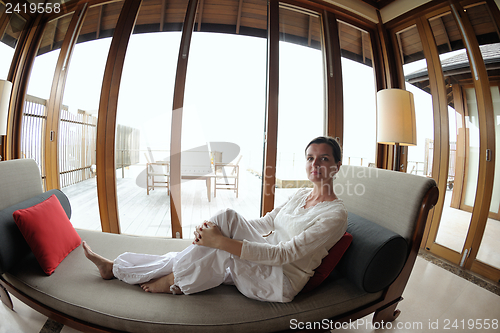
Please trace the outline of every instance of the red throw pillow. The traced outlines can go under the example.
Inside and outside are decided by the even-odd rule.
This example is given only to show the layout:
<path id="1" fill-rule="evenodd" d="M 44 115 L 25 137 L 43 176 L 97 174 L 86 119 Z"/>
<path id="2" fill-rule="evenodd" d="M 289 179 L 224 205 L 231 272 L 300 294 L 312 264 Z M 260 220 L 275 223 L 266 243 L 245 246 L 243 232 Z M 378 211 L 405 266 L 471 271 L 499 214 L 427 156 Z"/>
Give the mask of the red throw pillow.
<path id="1" fill-rule="evenodd" d="M 340 260 L 343 255 L 351 243 L 353 238 L 351 234 L 346 232 L 341 238 L 329 251 L 328 255 L 322 259 L 322 263 L 315 269 L 314 274 L 309 280 L 307 284 L 304 287 L 301 292 L 308 292 L 314 289 L 320 285 L 331 273 Z"/>
<path id="2" fill-rule="evenodd" d="M 51 275 L 63 259 L 74 249 L 80 245 L 81 241 L 80 237 L 73 227 L 59 201 L 55 195 L 51 195 L 48 199 L 38 204 L 28 208 L 15 211 L 12 216 L 43 270 L 47 275 Z"/>

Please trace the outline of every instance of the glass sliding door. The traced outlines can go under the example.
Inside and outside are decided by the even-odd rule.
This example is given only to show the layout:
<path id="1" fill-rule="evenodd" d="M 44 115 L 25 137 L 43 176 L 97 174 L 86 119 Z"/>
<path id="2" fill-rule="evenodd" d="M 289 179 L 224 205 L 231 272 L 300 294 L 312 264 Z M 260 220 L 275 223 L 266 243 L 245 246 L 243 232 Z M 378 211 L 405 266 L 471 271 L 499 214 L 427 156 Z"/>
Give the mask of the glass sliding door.
<path id="1" fill-rule="evenodd" d="M 171 232 L 169 177 L 169 170 L 172 106 L 175 76 L 181 35 L 181 30 L 188 1 L 180 0 L 163 5 L 160 0 L 143 0 L 128 47 L 123 68 L 118 104 L 115 149 L 118 208 L 121 232 L 127 234 L 168 237 Z"/>
<path id="2" fill-rule="evenodd" d="M 427 73 L 427 62 L 423 54 L 423 48 L 416 24 L 396 33 L 396 37 L 399 44 L 405 82 L 405 89 L 413 94 L 414 98 L 417 136 L 417 145 L 407 147 L 407 159 L 406 172 L 421 176 L 432 177 L 433 149 L 434 135 L 432 98 Z"/>
<path id="3" fill-rule="evenodd" d="M 24 158 L 30 158 L 35 160 L 40 168 L 45 187 L 46 177 L 44 147 L 45 132 L 47 117 L 47 108 L 51 92 L 52 83 L 61 46 L 70 22 L 72 18 L 72 13 L 49 22 L 46 24 L 30 75 L 23 111 L 21 134 L 21 156 Z"/>
<path id="4" fill-rule="evenodd" d="M 417 21 L 418 31 L 409 34 L 411 27 L 405 29 L 408 35 L 398 34 L 399 48 L 404 50 L 404 44 L 417 45 L 410 40 L 420 37 L 426 40 L 427 50 L 415 48 L 414 58 L 426 56 L 431 63 L 411 72 L 405 71 L 405 80 L 425 91 L 439 92 L 432 100 L 439 108 L 439 119 L 434 119 L 436 112 L 429 118 L 429 122 L 438 125 L 439 143 L 435 146 L 433 140 L 426 141 L 426 156 L 432 157 L 431 150 L 439 151 L 433 155 L 444 159 L 443 154 L 448 154 L 449 165 L 440 165 L 441 161 L 429 161 L 433 168 L 426 162 L 422 174 L 438 178 L 444 207 L 435 211 L 432 223 L 429 227 L 426 249 L 456 264 L 496 280 L 500 277 L 500 262 L 496 259 L 499 249 L 496 241 L 499 231 L 497 227 L 499 215 L 500 195 L 496 189 L 500 172 L 489 164 L 496 156 L 488 147 L 493 136 L 497 139 L 500 95 L 495 70 L 490 64 L 500 45 L 495 22 L 489 8 L 489 4 L 479 3 L 463 7 L 468 19 L 463 16 L 449 12 Z M 446 116 L 442 114 L 443 102 L 447 105 Z M 460 10 L 459 4 L 451 4 L 452 10 Z M 438 176 L 424 170 L 440 170 Z M 436 77 L 432 79 L 428 71 L 433 70 Z M 417 138 L 420 133 L 417 112 Z M 484 216 L 485 208 L 489 208 L 489 216 Z M 449 141 L 445 140 L 443 133 L 448 134 Z M 489 103 L 490 89 L 493 103 Z M 491 202 L 488 194 L 491 189 L 492 193 Z M 487 70 L 488 79 L 486 76 L 482 66 Z M 409 163 L 413 160 L 409 151 Z M 447 171 L 443 182 L 444 173 L 443 169 Z M 470 54 L 475 56 L 469 59 Z M 472 63 L 475 69 L 471 70 Z"/>
<path id="5" fill-rule="evenodd" d="M 430 18 L 429 22 L 440 57 L 441 66 L 447 87 L 447 92 L 449 140 L 450 144 L 449 151 L 449 163 L 447 185 L 444 195 L 444 204 L 441 219 L 436 233 L 435 243 L 440 245 L 456 254 L 462 253 L 469 230 L 476 191 L 479 161 L 479 137 L 478 114 L 475 91 L 472 86 L 465 86 L 458 82 L 470 79 L 470 68 L 469 59 L 455 21 L 450 13 L 436 17 Z M 462 73 L 456 76 L 456 67 L 462 68 Z"/>
<path id="6" fill-rule="evenodd" d="M 473 261 L 470 269 L 492 280 L 500 280 L 500 262 L 499 258 L 500 248 L 498 241 L 500 234 L 500 191 L 499 187 L 500 177 L 500 163 L 498 160 L 500 149 L 500 100 L 499 85 L 495 71 L 491 69 L 489 64 L 500 47 L 500 36 L 497 35 L 498 27 L 497 22 L 493 19 L 492 8 L 489 4 L 480 3 L 466 7 L 467 14 L 472 24 L 480 46 L 482 55 L 487 68 L 493 105 L 493 117 L 492 126 L 486 129 L 481 128 L 482 133 L 489 131 L 486 135 L 495 137 L 495 151 L 487 151 L 486 161 L 480 163 L 492 163 L 494 160 L 494 177 L 492 187 L 492 192 L 491 201 L 489 205 L 489 213 L 484 225 L 484 231 L 478 230 L 479 233 L 483 231 L 480 243 L 472 244 L 472 251 L 476 244 L 479 246 L 476 257 L 469 260 Z M 479 229 L 483 228 L 482 220 L 480 225 Z"/>
<path id="7" fill-rule="evenodd" d="M 469 103 L 465 103 L 464 92 L 459 85 L 450 83 L 451 78 L 447 78 L 446 81 L 450 87 L 450 97 L 448 107 L 450 144 L 448 180 L 445 195 L 443 211 L 435 242 L 461 254 L 467 234 L 470 222 L 471 212 L 459 208 L 463 207 L 462 200 L 462 190 L 464 186 L 465 174 L 470 171 L 466 165 L 466 156 L 470 156 L 469 145 L 470 126 L 467 125 L 469 110 Z"/>
<path id="8" fill-rule="evenodd" d="M 456 102 L 455 107 L 451 113 L 454 117 L 450 117 L 450 162 L 449 185 L 445 194 L 445 204 L 441 221 L 436 238 L 436 242 L 457 252 L 461 253 L 468 233 L 475 198 L 479 161 L 479 130 L 476 98 L 473 87 L 471 87 L 456 91 L 462 96 L 453 97 Z M 462 118 L 464 124 L 462 128 Z"/>
<path id="9" fill-rule="evenodd" d="M 369 166 L 375 164 L 376 146 L 376 92 L 371 41 L 369 33 L 350 24 L 338 20 L 341 52 L 344 107 L 344 126 L 343 165 L 354 165 Z"/>
<path id="10" fill-rule="evenodd" d="M 234 0 L 225 2 L 224 15 L 220 11 L 221 2 L 215 1 L 203 1 L 203 6 L 199 5 L 190 47 L 185 89 L 182 128 L 181 179 L 182 226 L 184 238 L 193 238 L 194 227 L 223 208 L 232 208 L 248 218 L 258 218 L 260 213 L 264 137 L 263 136 L 266 96 L 267 2 L 259 0 L 251 3 Z"/>
<path id="11" fill-rule="evenodd" d="M 495 176 L 493 186 L 493 193 L 490 208 L 490 213 L 486 225 L 483 238 L 476 259 L 499 270 L 500 268 L 500 244 L 497 239 L 500 235 L 500 216 L 499 212 L 500 204 L 500 189 L 498 185 L 500 181 L 500 162 L 496 159 L 495 166 Z M 495 144 L 496 148 L 496 156 L 499 156 L 500 150 L 500 96 L 499 85 L 491 86 L 492 97 L 493 101 L 495 122 L 495 136 L 496 140 Z"/>
<path id="12" fill-rule="evenodd" d="M 322 31 L 321 16 L 313 12 L 282 4 L 279 11 L 280 31 L 279 54 L 279 100 L 276 181 L 275 206 L 280 205 L 299 188 L 311 186 L 305 171 L 305 147 L 313 139 L 324 134 L 325 102 Z"/>
<path id="13" fill-rule="evenodd" d="M 60 184 L 62 190 L 68 196 L 72 203 L 73 209 L 71 221 L 75 227 L 93 230 L 101 230 L 97 199 L 96 166 L 96 150 L 97 116 L 101 92 L 102 80 L 112 36 L 123 2 L 119 1 L 89 8 L 84 20 L 71 56 L 64 89 L 62 105 L 60 111 L 58 145 Z"/>

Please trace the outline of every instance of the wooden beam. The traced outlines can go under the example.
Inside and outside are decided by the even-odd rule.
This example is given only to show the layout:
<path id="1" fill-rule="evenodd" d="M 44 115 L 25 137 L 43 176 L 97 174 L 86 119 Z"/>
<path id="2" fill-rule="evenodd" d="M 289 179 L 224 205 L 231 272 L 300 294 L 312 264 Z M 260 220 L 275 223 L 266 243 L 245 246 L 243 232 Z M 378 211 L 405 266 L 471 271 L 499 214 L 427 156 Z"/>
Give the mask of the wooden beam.
<path id="1" fill-rule="evenodd" d="M 51 52 L 53 50 L 53 46 L 55 42 L 56 35 L 59 22 L 59 19 L 56 19 L 54 22 L 54 29 L 50 39 L 50 48 Z"/>
<path id="2" fill-rule="evenodd" d="M 198 12 L 197 15 L 198 23 L 197 30 L 198 32 L 201 31 L 202 19 L 203 14 L 204 0 L 199 0 Z"/>
<path id="3" fill-rule="evenodd" d="M 402 67 L 402 51 L 398 52 L 398 44 L 395 31 L 391 31 L 390 36 L 386 28 L 382 23 L 382 19 L 378 10 L 377 13 L 380 22 L 377 25 L 377 37 L 378 44 L 371 44 L 379 46 L 379 69 L 377 72 L 383 71 L 383 81 L 378 80 L 379 83 L 377 89 L 400 88 L 402 83 L 404 85 L 404 77 Z M 394 153 L 393 146 L 377 143 L 377 150 L 376 163 L 378 168 L 393 169 Z"/>
<path id="4" fill-rule="evenodd" d="M 398 72 L 402 72 L 402 55 L 396 54 L 398 45 L 396 38 L 396 33 L 392 30 L 390 34 L 393 38 L 389 37 L 389 34 L 385 27 L 382 23 L 380 12 L 376 11 L 379 17 L 379 22 L 377 26 L 378 35 L 380 40 L 383 61 L 384 65 L 384 69 L 386 74 L 386 81 L 385 88 L 400 88 L 401 81 L 399 77 Z"/>
<path id="5" fill-rule="evenodd" d="M 454 124 L 457 128 L 456 147 L 456 153 L 455 172 L 451 202 L 450 206 L 457 209 L 461 209 L 461 201 L 464 183 L 465 172 L 466 138 L 465 130 L 466 132 L 464 103 L 460 86 L 459 84 L 452 84 L 452 92 L 454 103 L 454 108 L 457 115 L 461 117 L 460 122 L 462 126 L 459 129 L 456 123 Z"/>
<path id="6" fill-rule="evenodd" d="M 340 144 L 343 144 L 343 91 L 341 55 L 340 42 L 337 19 L 334 13 L 324 10 L 323 15 L 323 28 L 325 39 L 323 44 L 324 46 L 325 69 L 326 85 L 325 89 L 326 93 L 326 112 L 325 131 L 327 135 L 337 138 Z"/>
<path id="7" fill-rule="evenodd" d="M 310 14 L 309 16 L 308 29 L 308 46 L 311 46 L 312 36 L 312 32 L 313 18 Z"/>
<path id="8" fill-rule="evenodd" d="M 452 51 L 452 47 L 451 44 L 446 27 L 443 22 L 442 17 L 440 17 L 437 19 L 439 23 L 444 31 L 446 36 L 446 41 L 449 48 L 449 51 Z"/>
<path id="9" fill-rule="evenodd" d="M 188 62 L 191 39 L 194 27 L 196 12 L 198 5 L 198 0 L 190 0 L 188 5 L 183 27 L 177 65 L 177 69 L 174 88 L 171 128 L 170 155 L 170 206 L 172 230 L 172 238 L 182 238 L 182 217 L 181 213 L 182 209 L 181 200 L 181 152 L 182 130 L 182 123 L 185 87 Z"/>
<path id="10" fill-rule="evenodd" d="M 374 68 L 376 88 L 377 91 L 386 88 L 387 82 L 387 77 L 389 74 L 386 70 L 384 55 L 387 51 L 387 48 L 383 45 L 382 40 L 385 37 L 383 32 L 384 28 L 381 24 L 378 24 L 376 30 L 370 32 L 370 41 L 372 48 L 372 53 L 373 57 L 372 62 Z M 378 168 L 382 168 L 386 169 L 387 154 L 388 146 L 386 145 L 375 143 L 376 147 L 376 158 L 375 162 Z"/>
<path id="11" fill-rule="evenodd" d="M 399 33 L 396 33 L 396 37 L 399 53 L 401 64 L 404 65 L 404 52 L 402 44 L 401 33 L 397 32 Z"/>
<path id="12" fill-rule="evenodd" d="M 10 21 L 10 16 L 11 18 L 12 14 L 6 14 L 4 11 L 0 17 L 0 37 L 3 39 L 6 29 Z"/>
<path id="13" fill-rule="evenodd" d="M 495 25 L 495 29 L 500 39 L 500 33 L 499 29 L 500 25 L 500 11 L 498 7 L 495 2 L 496 1 L 491 0 L 487 0 L 486 3 L 488 10 L 489 13 L 493 23 Z"/>
<path id="14" fill-rule="evenodd" d="M 59 160 L 59 147 L 58 142 L 60 114 L 67 75 L 67 70 L 70 64 L 71 56 L 86 15 L 88 6 L 84 2 L 74 13 L 63 41 L 57 62 L 47 107 L 47 116 L 43 146 L 46 177 L 46 190 L 56 189 L 60 189 Z"/>
<path id="15" fill-rule="evenodd" d="M 275 192 L 277 151 L 278 119 L 279 70 L 279 0 L 268 0 L 268 53 L 267 57 L 268 61 L 267 76 L 267 101 L 265 131 L 264 160 L 264 170 L 262 180 L 262 198 L 261 215 L 263 216 L 274 208 Z"/>
<path id="16" fill-rule="evenodd" d="M 486 67 L 472 26 L 467 15 L 458 0 L 449 0 L 451 12 L 455 20 L 465 45 L 469 59 L 476 97 L 478 112 L 480 143 L 478 179 L 474 206 L 468 235 L 464 247 L 464 253 L 461 255 L 467 257 L 464 264 L 466 269 L 470 269 L 475 259 L 479 249 L 488 218 L 493 187 L 493 182 L 495 170 L 495 122 L 491 92 Z"/>
<path id="17" fill-rule="evenodd" d="M 125 0 L 112 38 L 104 73 L 98 113 L 96 158 L 98 202 L 101 220 L 102 232 L 120 233 L 120 229 L 117 199 L 116 180 L 115 157 L 115 141 L 116 121 L 119 90 L 124 61 L 128 44 L 142 1 L 138 0 Z"/>
<path id="18" fill-rule="evenodd" d="M 165 19 L 166 7 L 166 0 L 162 0 L 161 12 L 160 19 L 160 32 L 162 32 L 164 28 Z"/>
<path id="19" fill-rule="evenodd" d="M 364 31 L 360 30 L 359 30 L 361 39 L 361 53 L 363 61 L 363 64 L 365 64 L 366 58 L 364 44 Z"/>
<path id="20" fill-rule="evenodd" d="M 236 34 L 239 34 L 240 29 L 241 21 L 242 12 L 243 0 L 239 0 L 238 11 L 237 15 L 236 30 Z"/>
<path id="21" fill-rule="evenodd" d="M 101 27 L 102 15 L 103 11 L 103 7 L 104 5 L 100 6 L 99 7 L 99 12 L 97 21 L 96 34 L 96 39 L 99 39 Z"/>
<path id="22" fill-rule="evenodd" d="M 13 83 L 8 120 L 7 133 L 4 142 L 4 149 L 5 153 L 4 160 L 21 158 L 21 137 L 22 115 L 25 97 L 33 63 L 43 34 L 44 25 L 42 22 L 42 16 L 38 15 L 35 19 L 28 21 L 20 36 L 15 51 L 7 79 Z"/>
<path id="23" fill-rule="evenodd" d="M 421 17 L 416 20 L 418 30 L 425 58 L 426 58 L 429 77 L 429 81 L 432 99 L 434 126 L 434 146 L 433 155 L 432 176 L 436 182 L 440 193 L 446 193 L 449 165 L 449 126 L 448 109 L 446 85 L 443 74 L 438 50 L 435 41 L 432 29 L 428 20 Z M 433 222 L 426 225 L 426 230 L 424 234 L 429 236 L 425 239 L 426 247 L 432 249 L 434 245 L 444 205 L 445 195 L 441 195 L 434 209 L 430 215 Z"/>
<path id="24" fill-rule="evenodd" d="M 494 28 L 498 38 L 500 39 L 500 32 L 497 24 L 496 23 L 492 13 L 489 9 L 488 11 L 489 15 L 494 25 Z"/>

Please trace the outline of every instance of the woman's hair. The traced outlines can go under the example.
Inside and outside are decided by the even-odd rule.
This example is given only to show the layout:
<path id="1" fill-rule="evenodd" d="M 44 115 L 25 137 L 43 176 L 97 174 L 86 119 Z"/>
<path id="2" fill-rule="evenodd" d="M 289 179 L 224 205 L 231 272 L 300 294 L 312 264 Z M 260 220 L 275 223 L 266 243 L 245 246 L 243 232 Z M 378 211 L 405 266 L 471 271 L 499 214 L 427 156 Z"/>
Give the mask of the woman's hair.
<path id="1" fill-rule="evenodd" d="M 310 145 L 315 144 L 327 143 L 332 149 L 333 156 L 335 160 L 336 164 L 337 163 L 342 161 L 342 149 L 339 143 L 335 138 L 327 136 L 321 136 L 314 139 L 306 146 L 305 150 L 306 152 Z"/>

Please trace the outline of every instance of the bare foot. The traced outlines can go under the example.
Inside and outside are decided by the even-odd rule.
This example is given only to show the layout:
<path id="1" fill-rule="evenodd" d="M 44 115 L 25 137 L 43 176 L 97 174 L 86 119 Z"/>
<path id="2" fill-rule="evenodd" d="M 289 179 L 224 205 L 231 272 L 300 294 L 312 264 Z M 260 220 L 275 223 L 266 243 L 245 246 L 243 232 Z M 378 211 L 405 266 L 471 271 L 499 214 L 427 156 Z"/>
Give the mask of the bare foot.
<path id="1" fill-rule="evenodd" d="M 170 274 L 157 279 L 152 280 L 146 283 L 141 284 L 141 287 L 144 291 L 154 293 L 167 293 L 172 294 L 171 286 L 174 285 L 174 277 L 173 273 Z M 182 294 L 181 290 L 175 285 L 175 294 Z"/>
<path id="2" fill-rule="evenodd" d="M 84 240 L 82 246 L 84 250 L 85 256 L 94 263 L 97 267 L 103 279 L 108 280 L 114 278 L 113 270 L 113 261 L 105 258 L 93 252 Z"/>

